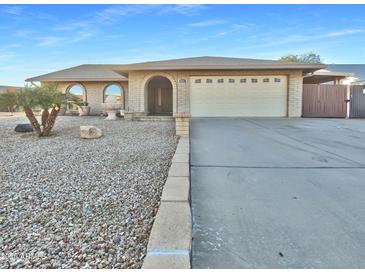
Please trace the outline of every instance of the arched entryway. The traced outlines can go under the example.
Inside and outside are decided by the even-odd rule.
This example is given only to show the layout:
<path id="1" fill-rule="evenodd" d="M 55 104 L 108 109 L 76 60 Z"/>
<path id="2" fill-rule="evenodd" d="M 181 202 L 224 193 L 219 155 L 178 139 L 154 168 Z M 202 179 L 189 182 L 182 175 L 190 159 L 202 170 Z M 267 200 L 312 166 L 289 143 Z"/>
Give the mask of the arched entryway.
<path id="1" fill-rule="evenodd" d="M 147 106 L 146 104 L 147 110 L 147 115 L 162 115 L 171 116 L 173 112 L 173 88 L 171 83 L 169 79 L 165 77 L 161 76 L 153 76 L 149 81 L 146 88 Z"/>

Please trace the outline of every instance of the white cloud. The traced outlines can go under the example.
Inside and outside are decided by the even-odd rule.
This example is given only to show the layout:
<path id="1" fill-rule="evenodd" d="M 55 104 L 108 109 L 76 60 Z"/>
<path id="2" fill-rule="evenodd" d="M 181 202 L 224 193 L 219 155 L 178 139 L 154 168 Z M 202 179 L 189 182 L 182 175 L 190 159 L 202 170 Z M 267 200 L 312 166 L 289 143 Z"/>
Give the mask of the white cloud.
<path id="1" fill-rule="evenodd" d="M 15 44 L 10 44 L 1 46 L 0 49 L 0 61 L 4 62 L 9 60 L 13 59 L 16 55 L 13 50 L 14 49 L 21 47 L 19 46 L 21 45 L 17 44 L 13 43 Z"/>
<path id="2" fill-rule="evenodd" d="M 244 30 L 246 30 L 252 27 L 254 25 L 252 24 L 233 24 L 225 30 L 224 31 L 220 31 L 213 36 L 214 37 L 225 36 L 229 34 L 239 33 Z"/>
<path id="3" fill-rule="evenodd" d="M 162 5 L 160 6 L 165 6 L 161 9 L 160 13 L 163 14 L 175 14 L 186 15 L 190 16 L 193 15 L 197 15 L 201 10 L 205 9 L 205 6 L 204 5 L 196 4 L 183 4 L 181 5 Z"/>
<path id="4" fill-rule="evenodd" d="M 101 21 L 106 22 L 112 22 L 117 18 L 125 16 L 129 16 L 141 14 L 148 13 L 152 10 L 155 9 L 156 5 L 120 5 L 116 6 L 112 6 L 100 11 L 96 13 L 95 18 Z"/>
<path id="5" fill-rule="evenodd" d="M 90 31 L 80 31 L 76 34 L 75 38 L 71 39 L 68 40 L 68 43 L 74 43 L 85 40 L 94 36 L 95 34 L 94 32 Z"/>
<path id="6" fill-rule="evenodd" d="M 196 27 L 203 27 L 214 26 L 219 25 L 225 23 L 225 21 L 221 20 L 205 20 L 207 21 L 202 21 L 189 24 L 189 26 Z"/>
<path id="7" fill-rule="evenodd" d="M 33 35 L 34 31 L 26 30 L 18 30 L 16 31 L 12 34 L 16 37 L 22 38 L 29 37 L 32 33 Z"/>
<path id="8" fill-rule="evenodd" d="M 17 16 L 22 14 L 24 9 L 26 8 L 23 6 L 6 6 L 2 8 L 1 9 L 0 11 L 7 14 L 13 15 L 17 15 Z"/>
<path id="9" fill-rule="evenodd" d="M 38 38 L 38 42 L 39 41 L 37 45 L 41 47 L 46 47 L 63 46 L 63 45 L 76 43 L 90 38 L 94 36 L 96 34 L 92 31 L 80 31 L 71 35 L 63 36 L 46 36 Z"/>
<path id="10" fill-rule="evenodd" d="M 350 35 L 354 34 L 361 33 L 365 32 L 365 29 L 348 29 L 344 30 L 335 32 L 332 32 L 325 34 L 325 37 L 334 37 Z"/>
<path id="11" fill-rule="evenodd" d="M 0 52 L 6 50 L 15 48 L 19 48 L 21 45 L 17 43 L 11 43 L 13 44 L 2 45 L 4 46 L 0 47 Z"/>
<path id="12" fill-rule="evenodd" d="M 138 15 L 145 14 L 155 14 L 159 15 L 164 14 L 174 14 L 185 15 L 189 16 L 198 14 L 201 10 L 205 8 L 203 5 L 194 4 L 188 5 L 177 5 L 156 4 L 152 5 L 115 5 L 104 9 L 100 11 L 96 12 L 95 17 L 99 21 L 107 23 L 113 23 L 117 19 L 121 17 Z"/>
<path id="13" fill-rule="evenodd" d="M 67 23 L 64 22 L 62 25 L 58 25 L 53 28 L 53 30 L 58 31 L 71 31 L 80 29 L 89 28 L 92 24 L 92 22 L 88 21 L 84 20 L 86 21 L 79 21 Z"/>
<path id="14" fill-rule="evenodd" d="M 16 56 L 15 55 L 15 54 L 11 52 L 0 52 L 0 61 L 6 61 L 11 59 Z"/>
<path id="15" fill-rule="evenodd" d="M 42 37 L 38 38 L 39 42 L 37 45 L 43 47 L 54 46 L 58 46 L 64 44 L 64 43 L 66 40 L 67 39 L 63 37 L 53 36 L 45 36 L 47 37 Z"/>
<path id="16" fill-rule="evenodd" d="M 282 44 L 300 42 L 306 42 L 315 40 L 319 40 L 323 39 L 340 37 L 363 33 L 365 32 L 365 29 L 346 29 L 342 30 L 333 32 L 328 32 L 311 35 L 293 35 L 268 43 L 265 44 L 268 46 L 277 45 Z"/>

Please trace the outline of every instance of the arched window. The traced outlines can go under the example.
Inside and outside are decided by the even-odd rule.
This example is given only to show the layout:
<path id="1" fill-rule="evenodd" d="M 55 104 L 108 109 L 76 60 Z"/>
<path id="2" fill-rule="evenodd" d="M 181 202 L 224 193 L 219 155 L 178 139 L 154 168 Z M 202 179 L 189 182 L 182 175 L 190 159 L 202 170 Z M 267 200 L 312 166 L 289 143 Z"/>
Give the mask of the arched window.
<path id="1" fill-rule="evenodd" d="M 112 85 L 108 85 L 104 90 L 103 102 L 105 102 L 106 98 L 109 96 L 115 96 L 117 103 L 122 103 L 124 109 L 124 97 L 123 90 L 121 86 L 117 84 L 110 84 Z"/>
<path id="2" fill-rule="evenodd" d="M 75 96 L 76 97 L 81 101 L 79 102 L 86 102 L 86 92 L 83 86 L 79 84 L 74 84 L 70 86 L 69 86 L 67 90 L 67 92 Z M 72 100 L 70 100 L 68 106 L 69 110 L 76 110 L 78 105 L 74 104 Z"/>

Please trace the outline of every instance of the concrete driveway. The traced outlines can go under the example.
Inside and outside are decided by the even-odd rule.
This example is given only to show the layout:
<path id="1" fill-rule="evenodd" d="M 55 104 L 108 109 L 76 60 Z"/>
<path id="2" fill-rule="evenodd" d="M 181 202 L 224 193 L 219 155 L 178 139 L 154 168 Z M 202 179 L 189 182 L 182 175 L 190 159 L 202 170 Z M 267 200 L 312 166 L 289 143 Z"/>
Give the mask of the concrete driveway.
<path id="1" fill-rule="evenodd" d="M 193 250 L 192 265 L 196 268 L 365 268 L 365 120 L 323 119 L 296 119 L 200 118 L 191 120 L 191 170 L 193 225 Z"/>

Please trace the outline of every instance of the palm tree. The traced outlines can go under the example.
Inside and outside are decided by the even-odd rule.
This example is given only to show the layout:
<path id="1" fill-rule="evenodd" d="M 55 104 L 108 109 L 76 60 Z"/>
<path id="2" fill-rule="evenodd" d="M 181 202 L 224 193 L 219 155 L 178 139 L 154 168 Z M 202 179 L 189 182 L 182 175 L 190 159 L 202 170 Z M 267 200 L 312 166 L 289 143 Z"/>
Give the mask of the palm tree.
<path id="1" fill-rule="evenodd" d="M 11 101 L 6 101 L 4 94 L 0 94 L 0 104 L 8 104 L 7 107 L 9 107 L 9 103 L 13 104 L 12 107 L 14 107 L 14 101 L 16 106 L 22 107 L 29 121 L 39 137 L 45 137 L 49 135 L 54 125 L 60 109 L 61 104 L 62 104 L 71 99 L 72 99 L 73 95 L 63 93 L 59 91 L 56 84 L 45 84 L 40 87 L 25 87 L 16 92 L 14 92 L 15 96 L 15 100 Z M 33 109 L 39 106 L 42 110 L 41 120 L 41 124 L 39 123 L 34 114 Z"/>

